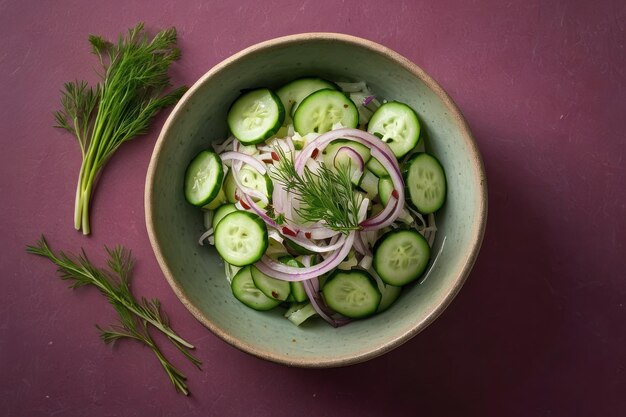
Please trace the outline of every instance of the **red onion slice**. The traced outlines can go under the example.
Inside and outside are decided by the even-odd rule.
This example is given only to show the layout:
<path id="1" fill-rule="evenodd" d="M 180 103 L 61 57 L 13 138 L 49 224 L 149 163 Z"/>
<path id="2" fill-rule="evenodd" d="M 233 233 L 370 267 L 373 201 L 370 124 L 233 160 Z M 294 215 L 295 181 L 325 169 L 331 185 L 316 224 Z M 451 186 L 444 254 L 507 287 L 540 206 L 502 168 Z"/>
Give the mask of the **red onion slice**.
<path id="1" fill-rule="evenodd" d="M 219 155 L 222 161 L 233 160 L 237 160 L 247 164 L 258 171 L 263 176 L 267 171 L 265 164 L 264 164 L 252 156 L 239 152 L 232 151 L 228 151 L 223 153 Z"/>
<path id="2" fill-rule="evenodd" d="M 357 232 L 356 237 L 355 235 L 354 247 L 356 251 L 365 256 L 372 256 L 372 253 L 367 242 L 364 238 L 362 232 Z"/>
<path id="3" fill-rule="evenodd" d="M 322 304 L 318 302 L 319 294 L 312 287 L 311 281 L 304 281 L 303 284 L 306 294 L 312 306 L 319 316 L 324 320 L 334 327 L 338 327 L 337 323 L 326 312 L 324 308 L 322 308 Z M 314 279 L 317 280 L 317 278 Z"/>
<path id="4" fill-rule="evenodd" d="M 351 232 L 345 239 L 345 243 L 341 249 L 334 252 L 320 263 L 316 265 L 306 268 L 291 267 L 265 256 L 258 262 L 254 265 L 262 272 L 272 277 L 286 281 L 303 281 L 315 278 L 335 268 L 347 255 L 352 247 L 354 241 L 355 233 Z"/>
<path id="5" fill-rule="evenodd" d="M 342 163 L 342 159 L 346 160 L 347 159 L 351 169 L 355 169 L 353 170 L 352 175 L 358 178 L 360 178 L 365 168 L 365 163 L 362 156 L 358 152 L 351 148 L 347 146 L 343 146 L 338 149 L 333 160 L 333 164 L 337 168 L 346 163 Z M 352 180 L 354 178 L 349 178 Z"/>
<path id="6" fill-rule="evenodd" d="M 383 228 L 387 226 L 395 221 L 395 217 L 393 215 L 399 205 L 397 199 L 393 196 L 391 196 L 388 201 L 384 209 L 377 215 L 373 217 L 367 219 L 361 223 L 363 230 L 377 230 Z M 392 219 L 391 223 L 388 219 Z"/>

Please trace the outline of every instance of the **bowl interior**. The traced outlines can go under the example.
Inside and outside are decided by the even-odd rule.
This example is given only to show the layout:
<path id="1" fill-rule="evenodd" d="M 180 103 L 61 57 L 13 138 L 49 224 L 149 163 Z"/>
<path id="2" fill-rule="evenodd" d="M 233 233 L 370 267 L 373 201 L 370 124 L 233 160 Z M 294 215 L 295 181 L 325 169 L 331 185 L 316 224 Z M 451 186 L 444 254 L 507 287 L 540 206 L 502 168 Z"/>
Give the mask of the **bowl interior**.
<path id="1" fill-rule="evenodd" d="M 480 158 L 465 124 L 456 107 L 436 84 L 418 68 L 390 50 L 367 41 L 341 35 L 318 34 L 294 36 L 260 44 L 234 56 L 215 67 L 196 83 L 170 116 L 156 146 L 147 179 L 146 204 L 148 230 L 159 262 L 176 293 L 196 317 L 219 336 L 243 350 L 267 359 L 298 366 L 332 366 L 353 363 L 381 354 L 411 337 L 433 320 L 457 292 L 470 269 L 481 242 L 485 219 L 485 184 Z M 378 97 L 406 102 L 416 110 L 429 135 L 428 150 L 440 159 L 446 171 L 448 184 L 448 202 L 437 215 L 438 234 L 433 253 L 439 253 L 445 235 L 445 245 L 426 279 L 406 289 L 396 304 L 385 313 L 335 329 L 320 320 L 313 320 L 298 328 L 282 317 L 283 310 L 278 308 L 271 312 L 259 313 L 244 306 L 232 296 L 223 271 L 223 263 L 212 246 L 198 246 L 197 239 L 203 231 L 201 211 L 185 202 L 182 191 L 184 171 L 190 159 L 198 152 L 225 138 L 227 131 L 225 120 L 229 106 L 242 89 L 264 86 L 276 87 L 287 81 L 306 75 L 316 75 L 337 81 L 366 81 Z"/>

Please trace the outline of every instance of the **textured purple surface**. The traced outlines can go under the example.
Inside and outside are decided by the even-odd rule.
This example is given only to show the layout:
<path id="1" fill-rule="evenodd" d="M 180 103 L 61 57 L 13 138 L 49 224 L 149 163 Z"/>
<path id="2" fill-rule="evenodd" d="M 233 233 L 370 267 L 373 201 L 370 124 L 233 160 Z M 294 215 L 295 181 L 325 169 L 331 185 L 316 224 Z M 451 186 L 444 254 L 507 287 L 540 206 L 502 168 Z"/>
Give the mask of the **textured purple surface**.
<path id="1" fill-rule="evenodd" d="M 0 2 L 1 157 L 0 168 L 0 279 L 0 414 L 8 416 L 117 416 L 176 415 L 335 416 L 339 415 L 626 416 L 626 273 L 626 179 L 625 8 L 623 1 L 542 1 L 305 1 L 295 5 L 288 1 L 176 2 L 9 1 Z M 483 153 L 489 182 L 489 221 L 481 255 L 465 287 L 443 316 L 416 338 L 391 353 L 364 364 L 333 370 L 292 369 L 255 359 L 225 344 L 194 320 L 169 288 L 152 254 L 144 225 L 143 194 L 145 174 L 162 116 L 151 134 L 124 146 L 103 174 L 93 205 L 93 237 L 85 238 L 73 231 L 71 219 L 80 152 L 71 137 L 51 127 L 62 83 L 76 77 L 93 79 L 94 62 L 85 39 L 89 33 L 113 36 L 142 20 L 152 29 L 172 25 L 179 29 L 183 58 L 174 69 L 175 82 L 190 84 L 216 63 L 252 43 L 283 35 L 308 31 L 336 31 L 365 37 L 395 49 L 425 69 L 447 89 L 465 114 Z M 82 245 L 99 260 L 102 245 L 123 244 L 133 249 L 137 257 L 135 292 L 160 298 L 180 333 L 194 343 L 205 367 L 201 373 L 182 360 L 176 361 L 188 376 L 192 397 L 178 396 L 148 350 L 131 343 L 105 347 L 92 325 L 110 323 L 115 316 L 100 295 L 89 289 L 70 292 L 47 261 L 25 254 L 24 246 L 44 232 L 54 247 L 75 250 Z"/>

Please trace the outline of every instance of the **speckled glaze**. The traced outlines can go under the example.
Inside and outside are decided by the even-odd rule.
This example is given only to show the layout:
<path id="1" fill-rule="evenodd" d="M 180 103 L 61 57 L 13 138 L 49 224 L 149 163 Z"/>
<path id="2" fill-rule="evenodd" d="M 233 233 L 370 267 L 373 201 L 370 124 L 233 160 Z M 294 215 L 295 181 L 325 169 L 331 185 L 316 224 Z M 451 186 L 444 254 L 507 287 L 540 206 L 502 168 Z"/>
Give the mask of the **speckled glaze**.
<path id="1" fill-rule="evenodd" d="M 429 325 L 448 305 L 460 289 L 476 259 L 481 243 L 487 218 L 487 192 L 485 175 L 479 152 L 461 113 L 440 86 L 419 67 L 393 51 L 370 41 L 346 35 L 327 33 L 308 33 L 280 38 L 257 44 L 234 55 L 211 69 L 189 90 L 170 115 L 156 144 L 147 175 L 145 194 L 146 222 L 151 243 L 160 266 L 176 294 L 197 319 L 217 335 L 237 348 L 261 358 L 293 366 L 312 367 L 342 366 L 364 361 L 387 352 L 405 342 Z M 275 87 L 287 81 L 306 75 L 317 75 L 336 81 L 364 80 L 379 96 L 408 103 L 416 110 L 428 132 L 428 150 L 440 159 L 447 173 L 448 197 L 445 206 L 437 215 L 438 234 L 433 253 L 438 253 L 445 235 L 446 241 L 440 256 L 426 279 L 406 290 L 392 308 L 385 313 L 336 329 L 317 319 L 298 328 L 283 318 L 281 308 L 262 313 L 247 308 L 232 296 L 223 271 L 223 264 L 213 247 L 198 247 L 197 238 L 203 232 L 201 212 L 185 202 L 182 189 L 184 171 L 190 159 L 201 150 L 210 147 L 212 141 L 223 139 L 227 133 L 226 111 L 241 89 L 264 86 Z"/>

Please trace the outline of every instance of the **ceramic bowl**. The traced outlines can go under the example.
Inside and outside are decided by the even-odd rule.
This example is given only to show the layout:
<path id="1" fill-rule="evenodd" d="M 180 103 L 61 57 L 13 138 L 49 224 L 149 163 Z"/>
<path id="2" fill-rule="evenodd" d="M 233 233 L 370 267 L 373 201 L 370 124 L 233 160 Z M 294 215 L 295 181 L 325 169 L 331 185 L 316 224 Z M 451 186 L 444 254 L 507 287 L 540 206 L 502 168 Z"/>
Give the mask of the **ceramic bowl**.
<path id="1" fill-rule="evenodd" d="M 442 88 L 419 67 L 390 49 L 367 40 L 345 35 L 326 33 L 309 33 L 284 37 L 260 43 L 235 54 L 212 68 L 194 84 L 170 114 L 157 141 L 147 175 L 145 201 L 147 229 L 154 252 L 166 278 L 179 298 L 197 319 L 223 340 L 244 351 L 261 358 L 293 366 L 312 367 L 343 366 L 367 360 L 389 351 L 410 339 L 435 320 L 457 294 L 470 271 L 479 251 L 486 222 L 487 208 L 486 179 L 480 155 L 470 131 L 459 110 Z M 227 136 L 226 114 L 230 105 L 243 89 L 262 86 L 276 87 L 290 80 L 307 75 L 314 75 L 337 81 L 365 80 L 377 96 L 407 103 L 416 110 L 428 132 L 427 150 L 439 158 L 446 170 L 448 185 L 447 203 L 437 215 L 438 232 L 433 253 L 440 253 L 425 280 L 404 290 L 398 301 L 385 313 L 335 329 L 317 318 L 298 328 L 282 317 L 283 310 L 278 308 L 270 312 L 255 312 L 233 298 L 224 273 L 223 263 L 212 246 L 198 246 L 198 238 L 204 230 L 201 211 L 185 202 L 182 190 L 183 177 L 187 164 L 196 153 Z"/>

